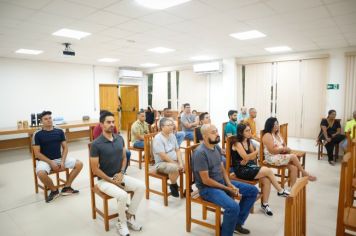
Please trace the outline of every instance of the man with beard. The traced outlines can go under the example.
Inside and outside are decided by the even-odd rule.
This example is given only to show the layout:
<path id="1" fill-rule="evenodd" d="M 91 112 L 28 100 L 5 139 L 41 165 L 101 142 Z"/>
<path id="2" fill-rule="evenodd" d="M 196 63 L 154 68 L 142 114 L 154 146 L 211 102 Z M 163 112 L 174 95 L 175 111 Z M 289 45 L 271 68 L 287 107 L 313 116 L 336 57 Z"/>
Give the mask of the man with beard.
<path id="1" fill-rule="evenodd" d="M 93 141 L 90 151 L 90 162 L 93 173 L 99 178 L 97 185 L 100 190 L 101 191 L 117 200 L 119 217 L 118 221 L 116 225 L 118 231 L 121 236 L 127 236 L 131 234 L 128 229 L 128 225 L 132 230 L 139 231 L 143 228 L 139 223 L 136 222 L 135 214 L 144 194 L 145 188 L 144 184 L 140 181 L 125 174 L 126 158 L 126 152 L 123 139 L 119 134 L 115 134 L 114 131 L 115 122 L 113 113 L 108 112 L 103 112 L 100 116 L 100 122 L 103 132 L 98 138 Z M 131 201 L 127 191 L 132 191 L 135 192 Z M 125 212 L 127 202 L 130 203 L 127 211 Z"/>
<path id="2" fill-rule="evenodd" d="M 221 236 L 231 236 L 234 232 L 242 234 L 250 234 L 249 230 L 242 227 L 249 214 L 249 212 L 255 201 L 259 190 L 255 186 L 230 180 L 224 166 L 221 162 L 221 149 L 217 144 L 221 141 L 216 127 L 210 124 L 206 124 L 201 127 L 201 131 L 203 136 L 203 143 L 195 150 L 192 160 L 192 168 L 196 185 L 199 191 L 200 196 L 205 200 L 221 206 L 224 210 L 223 222 L 221 229 Z M 241 194 L 242 196 L 240 203 L 237 203 L 233 198 Z"/>
<path id="3" fill-rule="evenodd" d="M 238 114 L 237 110 L 229 110 L 228 114 L 229 120 L 230 121 L 226 124 L 225 131 L 225 136 L 227 137 L 231 136 L 235 136 L 237 133 L 237 114 Z"/>

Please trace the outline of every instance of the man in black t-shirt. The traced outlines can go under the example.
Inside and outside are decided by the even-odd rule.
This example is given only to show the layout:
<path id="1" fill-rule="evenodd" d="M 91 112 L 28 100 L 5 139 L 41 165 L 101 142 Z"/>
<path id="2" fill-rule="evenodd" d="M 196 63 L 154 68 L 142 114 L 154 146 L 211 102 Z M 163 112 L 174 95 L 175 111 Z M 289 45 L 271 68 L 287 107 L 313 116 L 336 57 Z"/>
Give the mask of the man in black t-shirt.
<path id="1" fill-rule="evenodd" d="M 71 185 L 73 181 L 82 169 L 83 165 L 81 161 L 71 158 L 67 158 L 68 148 L 64 132 L 60 129 L 54 128 L 50 111 L 43 111 L 41 117 L 42 129 L 34 133 L 32 142 L 34 153 L 37 159 L 36 170 L 37 175 L 44 185 L 51 190 L 46 202 L 50 202 L 59 196 L 59 191 L 57 187 L 55 187 L 51 179 L 48 175 L 51 171 L 57 172 L 60 171 L 65 170 L 65 168 L 73 169 L 70 173 L 64 187 L 61 191 L 61 195 L 69 195 L 75 193 L 79 193 L 79 191 L 72 188 Z"/>
<path id="2" fill-rule="evenodd" d="M 130 234 L 128 227 L 136 231 L 140 231 L 142 227 L 136 220 L 135 216 L 139 205 L 144 195 L 145 187 L 142 182 L 125 174 L 126 158 L 126 150 L 124 146 L 124 141 L 121 135 L 114 133 L 115 120 L 113 114 L 109 112 L 104 112 L 100 114 L 100 122 L 103 132 L 98 138 L 93 141 L 90 151 L 90 160 L 91 170 L 99 179 L 97 185 L 100 190 L 110 196 L 117 199 L 119 219 L 116 225 L 118 231 L 121 236 L 126 236 Z M 132 191 L 135 192 L 131 201 L 127 191 Z M 129 207 L 125 213 L 127 203 Z"/>

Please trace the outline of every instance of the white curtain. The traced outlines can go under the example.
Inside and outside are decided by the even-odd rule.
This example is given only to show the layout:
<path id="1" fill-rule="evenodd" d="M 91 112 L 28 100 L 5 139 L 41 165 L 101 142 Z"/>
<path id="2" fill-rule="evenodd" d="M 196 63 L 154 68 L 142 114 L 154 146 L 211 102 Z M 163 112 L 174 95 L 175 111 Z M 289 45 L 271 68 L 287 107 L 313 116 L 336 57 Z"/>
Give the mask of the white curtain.
<path id="1" fill-rule="evenodd" d="M 345 120 L 352 118 L 352 114 L 356 109 L 356 55 L 348 55 L 350 56 L 346 56 L 346 73 L 345 94 L 345 109 L 344 107 L 345 115 L 344 113 Z"/>
<path id="2" fill-rule="evenodd" d="M 153 76 L 153 83 L 152 102 L 152 107 L 157 110 L 162 110 L 168 106 L 168 73 L 166 72 L 161 72 L 159 73 L 154 73 Z"/>
<path id="3" fill-rule="evenodd" d="M 284 62 L 279 62 L 275 63 L 276 69 L 276 92 L 275 96 L 276 106 L 276 116 L 280 124 L 288 123 L 288 136 L 298 137 L 300 136 L 301 114 L 301 110 L 302 106 L 301 104 L 302 100 L 300 96 L 301 92 L 300 79 L 300 61 L 286 61 Z"/>
<path id="4" fill-rule="evenodd" d="M 251 64 L 245 66 L 245 106 L 248 108 L 256 108 L 257 112 L 256 124 L 258 132 L 264 128 L 264 124 L 267 118 L 271 117 L 271 104 L 272 72 L 272 63 L 263 63 L 259 64 Z"/>
<path id="5" fill-rule="evenodd" d="M 302 127 L 300 136 L 304 138 L 311 138 L 315 139 L 320 131 L 320 126 L 321 117 L 325 116 L 324 112 L 326 96 L 327 70 L 328 59 L 313 59 L 311 60 L 305 60 L 301 61 L 301 78 L 302 116 L 301 127 Z"/>
<path id="6" fill-rule="evenodd" d="M 171 109 L 174 110 L 178 110 L 177 103 L 177 94 L 176 77 L 176 71 L 172 71 L 170 72 L 171 74 Z"/>
<path id="7" fill-rule="evenodd" d="M 199 75 L 195 73 L 191 70 L 183 70 L 179 72 L 179 105 L 186 103 L 190 103 L 192 110 L 202 111 L 206 111 L 207 107 L 208 107 L 207 102 L 207 92 L 208 80 L 206 75 Z"/>

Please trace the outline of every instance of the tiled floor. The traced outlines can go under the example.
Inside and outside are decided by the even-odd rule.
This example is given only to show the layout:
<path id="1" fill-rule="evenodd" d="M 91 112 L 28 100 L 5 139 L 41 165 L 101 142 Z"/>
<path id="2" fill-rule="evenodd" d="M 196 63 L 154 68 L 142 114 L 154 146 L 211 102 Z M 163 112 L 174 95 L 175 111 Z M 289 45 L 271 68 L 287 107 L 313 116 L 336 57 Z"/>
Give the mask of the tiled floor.
<path id="1" fill-rule="evenodd" d="M 43 192 L 35 195 L 32 165 L 30 154 L 27 149 L 4 151 L 0 151 L 0 234 L 5 236 L 30 235 L 42 236 L 47 235 L 55 236 L 70 235 L 117 235 L 114 226 L 115 219 L 110 222 L 110 231 L 106 233 L 100 216 L 95 221 L 91 217 L 89 186 L 88 161 L 87 140 L 69 143 L 69 156 L 79 158 L 84 164 L 84 168 L 74 183 L 74 187 L 80 189 L 80 195 L 61 197 L 49 204 L 44 202 Z M 328 164 L 326 160 L 317 161 L 316 155 L 308 153 L 306 162 L 307 170 L 319 177 L 316 183 L 309 183 L 307 190 L 307 235 L 318 236 L 335 235 L 338 191 L 340 167 L 339 163 L 333 167 Z M 169 197 L 169 207 L 164 207 L 162 197 L 152 194 L 150 200 L 143 199 L 136 218 L 145 226 L 142 232 L 131 232 L 131 235 L 168 235 L 172 236 L 193 235 L 214 235 L 213 231 L 193 224 L 191 233 L 185 233 L 185 199 L 177 199 Z M 274 217 L 267 217 L 260 211 L 259 202 L 255 204 L 255 213 L 250 215 L 245 226 L 251 230 L 251 235 L 259 235 L 268 236 L 283 235 L 284 223 L 284 199 L 276 196 L 276 192 L 273 188 L 270 199 L 270 204 L 274 213 Z M 312 152 L 316 151 L 313 140 L 304 140 L 290 139 L 288 144 L 292 147 Z M 128 170 L 128 174 L 144 181 L 144 171 L 138 169 L 135 162 Z M 201 208 L 193 206 L 193 215 L 201 215 Z M 113 200 L 110 204 L 110 210 L 115 211 L 116 206 Z M 152 181 L 153 185 L 160 187 L 159 182 Z M 209 220 L 213 221 L 213 216 L 209 214 Z"/>

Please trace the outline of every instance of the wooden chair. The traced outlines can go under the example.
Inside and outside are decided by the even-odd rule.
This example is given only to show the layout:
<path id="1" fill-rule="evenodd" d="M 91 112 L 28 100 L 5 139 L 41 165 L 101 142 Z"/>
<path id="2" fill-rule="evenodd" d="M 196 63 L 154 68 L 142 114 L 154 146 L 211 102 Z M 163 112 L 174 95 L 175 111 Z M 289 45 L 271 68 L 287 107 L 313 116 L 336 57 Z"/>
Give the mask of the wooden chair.
<path id="1" fill-rule="evenodd" d="M 280 177 L 280 181 L 278 181 L 281 185 L 281 186 L 283 189 L 287 181 L 289 182 L 290 178 L 289 177 L 289 172 L 286 172 L 287 168 L 288 169 L 287 165 L 284 165 L 278 166 L 270 164 L 265 161 L 264 152 L 264 145 L 262 139 L 264 135 L 264 131 L 262 129 L 260 135 L 261 136 L 260 149 L 260 159 L 259 157 L 260 164 L 261 166 L 265 166 L 269 168 L 272 168 L 277 170 L 277 174 L 275 174 L 275 176 Z M 285 174 L 288 173 L 288 175 Z"/>
<path id="2" fill-rule="evenodd" d="M 236 181 L 245 183 L 253 185 L 255 185 L 259 184 L 259 185 L 262 190 L 262 183 L 258 180 L 246 180 L 236 177 L 235 173 L 229 171 L 231 166 L 232 162 L 231 149 L 232 145 L 232 141 L 233 137 L 231 136 L 226 138 L 226 170 L 230 172 L 229 178 Z M 262 192 L 261 190 L 258 196 L 257 196 L 256 200 L 257 202 L 260 198 L 262 204 Z M 254 206 L 252 206 L 251 211 L 252 214 L 254 211 Z"/>
<path id="3" fill-rule="evenodd" d="M 280 133 L 287 147 L 288 145 L 288 123 L 285 123 L 280 125 Z M 300 162 L 301 160 L 301 164 L 305 169 L 305 164 L 306 152 L 297 150 L 291 150 L 291 154 L 295 154 L 298 158 Z M 298 177 L 300 176 L 300 172 L 298 172 Z"/>
<path id="4" fill-rule="evenodd" d="M 351 132 L 349 131 L 350 132 L 345 132 L 345 134 L 347 142 L 347 151 L 345 152 L 351 152 L 352 146 L 352 140 L 350 134 L 351 136 Z"/>
<path id="5" fill-rule="evenodd" d="M 92 142 L 94 139 L 94 132 L 95 126 L 90 126 L 89 129 L 90 133 L 90 137 L 88 138 L 90 138 L 90 142 Z"/>
<path id="6" fill-rule="evenodd" d="M 109 214 L 109 210 L 108 203 L 110 199 L 115 199 L 101 191 L 95 183 L 95 177 L 98 177 L 92 172 L 92 167 L 90 161 L 90 157 L 89 159 L 89 167 L 90 187 L 91 200 L 92 218 L 96 220 L 96 213 L 98 213 L 103 219 L 104 223 L 105 231 L 109 231 L 109 220 L 118 217 L 118 213 Z M 96 206 L 96 202 L 95 197 L 96 195 L 100 196 L 100 197 L 103 201 L 103 210 L 101 210 Z M 128 193 L 132 199 L 134 192 L 130 191 L 128 191 Z M 89 157 L 90 155 L 90 151 L 91 143 L 89 143 L 88 145 L 89 153 Z"/>
<path id="7" fill-rule="evenodd" d="M 33 149 L 31 149 L 32 151 L 32 157 L 33 169 L 35 185 L 35 190 L 36 194 L 38 193 L 39 189 L 39 188 L 43 190 L 45 199 L 47 202 L 49 188 L 41 183 L 38 179 L 37 173 L 36 172 L 37 160 Z M 55 175 L 56 179 L 55 187 L 59 188 L 64 186 L 69 175 L 69 170 L 67 167 L 65 170 L 57 172 L 52 171 L 47 175 Z M 60 173 L 63 172 L 65 173 L 65 179 L 63 179 L 60 177 Z"/>
<path id="8" fill-rule="evenodd" d="M 291 194 L 286 198 L 285 205 L 285 219 L 284 236 L 306 236 L 306 186 L 308 183 L 308 177 L 304 177 L 297 180 L 296 184 L 292 187 Z"/>
<path id="9" fill-rule="evenodd" d="M 323 158 L 323 152 L 324 144 L 323 142 L 319 140 L 319 136 L 317 141 L 318 151 L 318 160 L 324 159 Z M 339 153 L 339 145 L 335 145 L 335 146 L 334 160 L 335 162 L 338 157 Z M 334 120 L 340 122 L 341 125 L 341 119 L 336 119 Z"/>
<path id="10" fill-rule="evenodd" d="M 222 143 L 222 149 L 225 149 L 226 143 L 225 129 L 228 122 L 224 122 L 222 125 L 222 141 L 221 139 Z"/>
<path id="11" fill-rule="evenodd" d="M 199 142 L 198 138 L 197 132 L 200 132 L 197 130 L 201 128 L 199 127 L 195 127 L 194 130 L 193 135 L 194 133 L 194 144 L 198 144 L 200 141 Z"/>
<path id="12" fill-rule="evenodd" d="M 351 153 L 347 153 L 343 158 L 341 165 L 340 183 L 339 187 L 339 191 L 338 210 L 337 217 L 336 234 L 337 236 L 342 235 L 352 235 L 345 232 L 345 230 L 356 232 L 356 207 L 352 207 L 352 197 L 353 199 L 351 188 L 353 174 L 353 170 L 352 161 Z"/>
<path id="13" fill-rule="evenodd" d="M 127 143 L 128 149 L 134 151 L 138 152 L 138 160 L 134 159 L 131 157 L 130 161 L 138 162 L 139 166 L 139 169 L 142 169 L 142 163 L 144 162 L 142 153 L 144 152 L 144 148 L 136 148 L 132 146 L 131 145 L 131 139 L 132 141 L 131 132 L 131 127 L 133 123 L 128 123 L 127 134 Z"/>
<path id="14" fill-rule="evenodd" d="M 169 178 L 167 174 L 157 172 L 155 167 L 154 169 L 154 167 L 150 169 L 150 163 L 154 164 L 154 160 L 152 151 L 152 143 L 153 139 L 157 133 L 154 133 L 150 134 L 146 134 L 144 137 L 144 142 L 145 164 L 145 175 L 146 195 L 146 199 L 149 199 L 149 196 L 150 192 L 163 196 L 165 206 L 168 206 L 168 196 L 172 194 L 168 191 L 168 182 Z M 158 191 L 154 189 L 151 189 L 149 183 L 150 177 L 156 178 L 161 180 L 162 184 L 162 191 Z M 180 198 L 183 198 L 183 174 L 184 173 L 180 172 L 179 181 L 180 179 L 179 185 L 180 183 Z"/>
<path id="15" fill-rule="evenodd" d="M 193 181 L 193 175 L 191 167 L 191 160 L 194 150 L 201 144 L 196 144 L 189 147 L 185 150 L 185 162 L 186 184 L 186 232 L 191 232 L 191 227 L 192 223 L 198 224 L 205 227 L 215 230 L 215 236 L 220 236 L 221 230 L 221 216 L 222 212 L 221 207 L 213 203 L 203 200 L 199 195 L 198 191 L 191 192 Z M 215 224 L 208 223 L 202 220 L 198 219 L 192 217 L 191 208 L 192 203 L 194 203 L 202 205 L 202 210 L 203 218 L 205 221 L 207 217 L 206 210 L 215 212 Z"/>

